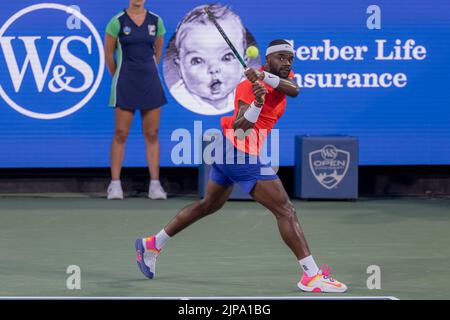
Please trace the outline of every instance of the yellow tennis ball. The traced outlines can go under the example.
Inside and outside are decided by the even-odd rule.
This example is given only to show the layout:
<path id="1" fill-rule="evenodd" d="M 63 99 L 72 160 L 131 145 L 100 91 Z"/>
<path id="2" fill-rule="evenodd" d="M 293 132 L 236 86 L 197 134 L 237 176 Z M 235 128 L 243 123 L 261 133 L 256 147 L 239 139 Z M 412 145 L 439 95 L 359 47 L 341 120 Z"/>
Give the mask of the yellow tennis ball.
<path id="1" fill-rule="evenodd" d="M 246 51 L 247 56 L 250 58 L 254 58 L 258 57 L 259 53 L 259 51 L 257 47 L 253 46 L 249 46 Z"/>

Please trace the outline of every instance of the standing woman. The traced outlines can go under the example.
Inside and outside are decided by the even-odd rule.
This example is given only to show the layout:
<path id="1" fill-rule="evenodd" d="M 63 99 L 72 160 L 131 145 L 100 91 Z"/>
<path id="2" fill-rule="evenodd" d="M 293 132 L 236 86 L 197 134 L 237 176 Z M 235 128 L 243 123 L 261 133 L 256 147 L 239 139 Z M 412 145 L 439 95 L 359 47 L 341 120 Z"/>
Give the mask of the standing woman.
<path id="1" fill-rule="evenodd" d="M 166 194 L 159 181 L 159 147 L 158 132 L 160 120 L 160 107 L 167 103 L 159 75 L 157 66 L 160 62 L 164 40 L 165 27 L 160 17 L 144 8 L 145 0 L 129 0 L 129 7 L 112 18 L 106 29 L 105 48 L 106 63 L 109 71 L 113 77 L 110 101 L 110 106 L 114 107 L 115 117 L 114 133 L 110 153 L 112 180 L 108 188 L 108 199 L 124 199 L 120 179 L 125 146 L 135 111 L 140 109 L 142 120 L 142 125 L 146 148 L 146 157 L 151 178 L 148 196 L 152 199 L 166 199 Z M 117 62 L 113 57 L 117 50 Z"/>

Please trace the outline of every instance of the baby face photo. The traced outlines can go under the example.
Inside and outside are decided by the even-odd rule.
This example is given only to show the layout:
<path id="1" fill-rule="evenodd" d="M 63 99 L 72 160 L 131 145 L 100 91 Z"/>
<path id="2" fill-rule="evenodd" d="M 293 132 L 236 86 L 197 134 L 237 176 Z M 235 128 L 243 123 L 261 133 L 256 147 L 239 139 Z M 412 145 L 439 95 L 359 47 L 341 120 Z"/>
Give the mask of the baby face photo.
<path id="1" fill-rule="evenodd" d="M 213 29 L 208 25 L 200 25 L 192 27 L 179 49 L 179 58 L 176 62 L 180 69 L 181 75 L 190 91 L 204 99 L 208 100 L 212 103 L 214 101 L 224 99 L 240 81 L 242 73 L 242 66 L 226 43 L 222 38 L 217 30 Z M 233 28 L 233 21 L 225 19 L 222 23 L 224 29 L 232 42 L 236 44 L 236 48 L 241 54 L 244 52 L 243 43 L 243 34 L 237 29 Z"/>
<path id="2" fill-rule="evenodd" d="M 234 109 L 234 89 L 244 78 L 243 67 L 221 35 L 204 11 L 205 6 L 200 6 L 190 11 L 179 24 L 176 32 L 169 42 L 164 59 L 164 77 L 172 95 L 183 107 L 196 113 L 207 115 L 215 115 L 227 113 Z M 227 7 L 219 5 L 209 5 L 209 11 L 213 13 L 222 28 L 239 53 L 251 67 L 260 67 L 260 58 L 249 59 L 245 55 L 246 48 L 250 45 L 255 45 L 255 42 L 242 24 L 241 19 Z"/>

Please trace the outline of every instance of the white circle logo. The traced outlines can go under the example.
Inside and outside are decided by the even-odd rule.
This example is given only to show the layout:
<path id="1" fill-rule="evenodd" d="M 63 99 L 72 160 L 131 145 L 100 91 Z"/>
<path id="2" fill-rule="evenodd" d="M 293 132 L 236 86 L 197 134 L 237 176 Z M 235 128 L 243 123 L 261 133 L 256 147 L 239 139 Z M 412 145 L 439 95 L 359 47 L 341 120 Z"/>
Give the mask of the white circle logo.
<path id="1" fill-rule="evenodd" d="M 7 64 L 8 70 L 11 76 L 16 93 L 20 92 L 22 83 L 28 64 L 30 64 L 38 91 L 42 92 L 44 86 L 49 73 L 52 60 L 58 47 L 62 58 L 66 64 L 82 74 L 84 81 L 83 85 L 76 87 L 71 87 L 74 77 L 64 76 L 67 70 L 65 65 L 56 65 L 52 71 L 53 78 L 48 82 L 48 88 L 53 93 L 57 93 L 63 91 L 74 93 L 89 92 L 81 100 L 69 108 L 58 106 L 64 110 L 52 113 L 41 113 L 33 111 L 13 101 L 0 84 L 0 95 L 9 106 L 18 112 L 26 116 L 37 119 L 47 120 L 51 120 L 65 117 L 76 112 L 88 103 L 98 89 L 103 77 L 105 62 L 105 58 L 103 50 L 103 42 L 98 32 L 90 20 L 80 12 L 70 7 L 64 5 L 51 3 L 42 3 L 27 7 L 19 11 L 9 18 L 0 29 L 0 45 L 3 50 Z M 94 72 L 89 64 L 72 54 L 69 49 L 69 44 L 72 42 L 80 43 L 88 49 L 89 55 L 92 51 L 91 40 L 91 36 L 86 38 L 78 36 L 63 37 L 57 36 L 50 36 L 46 39 L 52 42 L 52 49 L 47 62 L 43 69 L 34 43 L 42 37 L 18 37 L 24 43 L 27 53 L 23 67 L 19 69 L 11 42 L 17 38 L 4 36 L 5 33 L 12 24 L 21 17 L 38 10 L 61 10 L 62 11 L 71 14 L 87 26 L 94 38 L 94 41 L 98 48 L 99 60 L 97 75 L 94 80 Z"/>

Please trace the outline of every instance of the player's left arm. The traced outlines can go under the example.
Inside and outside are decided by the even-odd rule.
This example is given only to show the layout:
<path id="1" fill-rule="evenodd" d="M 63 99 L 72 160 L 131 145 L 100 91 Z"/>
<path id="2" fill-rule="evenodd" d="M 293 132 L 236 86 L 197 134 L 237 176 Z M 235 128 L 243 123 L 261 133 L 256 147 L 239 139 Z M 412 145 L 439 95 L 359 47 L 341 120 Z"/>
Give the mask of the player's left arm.
<path id="1" fill-rule="evenodd" d="M 163 20 L 158 16 L 157 28 L 155 29 L 157 30 L 156 34 L 156 38 L 154 46 L 155 50 L 155 56 L 157 64 L 159 64 L 161 59 L 164 42 L 164 34 L 166 33 L 166 29 Z"/>
<path id="2" fill-rule="evenodd" d="M 164 36 L 160 36 L 156 39 L 155 44 L 155 56 L 157 64 L 159 64 L 161 59 L 164 42 Z"/>
<path id="3" fill-rule="evenodd" d="M 266 73 L 250 68 L 244 72 L 246 76 L 251 82 L 262 81 L 272 86 L 273 88 L 274 83 L 276 84 L 275 89 L 291 97 L 297 97 L 299 93 L 300 89 L 296 82 L 292 78 L 284 79 L 270 73 Z"/>
<path id="4" fill-rule="evenodd" d="M 250 131 L 254 126 L 258 118 L 265 101 L 265 97 L 268 92 L 265 86 L 258 82 L 254 82 L 256 83 L 252 83 L 252 89 L 254 97 L 254 101 L 250 102 L 251 99 L 246 99 L 247 102 L 238 99 L 238 112 L 235 120 L 232 125 L 232 129 L 239 133 L 238 130 L 245 135 L 237 134 L 236 136 L 238 140 L 244 139 L 246 135 L 250 133 Z"/>
<path id="5" fill-rule="evenodd" d="M 280 83 L 279 84 L 275 89 L 286 94 L 287 95 L 291 97 L 297 97 L 299 93 L 300 89 L 296 82 L 292 79 L 280 79 Z"/>

